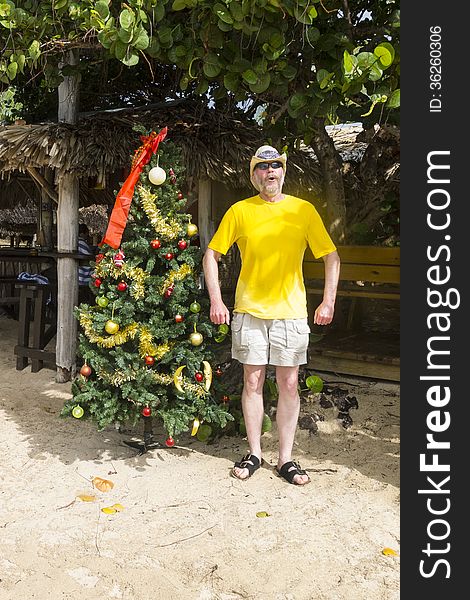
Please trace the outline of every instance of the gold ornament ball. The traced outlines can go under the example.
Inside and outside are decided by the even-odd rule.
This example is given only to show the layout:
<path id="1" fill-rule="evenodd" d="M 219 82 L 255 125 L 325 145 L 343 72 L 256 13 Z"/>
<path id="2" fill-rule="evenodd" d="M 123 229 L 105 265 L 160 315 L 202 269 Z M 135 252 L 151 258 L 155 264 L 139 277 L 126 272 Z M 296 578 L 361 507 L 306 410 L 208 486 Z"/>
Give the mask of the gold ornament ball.
<path id="1" fill-rule="evenodd" d="M 154 167 L 148 172 L 148 177 L 151 183 L 155 185 L 159 185 L 163 184 L 166 179 L 166 172 L 160 167 Z"/>
<path id="2" fill-rule="evenodd" d="M 189 337 L 189 339 L 192 345 L 194 346 L 198 346 L 203 343 L 203 338 L 202 334 L 198 332 L 193 332 Z"/>
<path id="3" fill-rule="evenodd" d="M 187 235 L 191 237 L 197 234 L 198 232 L 198 228 L 195 224 L 191 223 L 189 223 L 187 227 Z"/>
<path id="4" fill-rule="evenodd" d="M 105 325 L 105 329 L 107 333 L 112 334 L 116 334 L 119 329 L 119 324 L 114 321 L 110 320 L 108 320 Z"/>

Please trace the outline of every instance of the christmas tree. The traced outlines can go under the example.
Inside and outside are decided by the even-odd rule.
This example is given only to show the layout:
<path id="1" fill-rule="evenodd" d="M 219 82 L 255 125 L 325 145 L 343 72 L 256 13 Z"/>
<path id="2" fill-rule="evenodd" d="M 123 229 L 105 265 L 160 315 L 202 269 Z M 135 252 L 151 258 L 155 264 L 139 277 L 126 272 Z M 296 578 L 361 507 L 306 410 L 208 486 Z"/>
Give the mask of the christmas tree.
<path id="1" fill-rule="evenodd" d="M 166 128 L 157 137 L 155 133 L 142 137 L 143 145 L 136 151 L 130 175 L 119 192 L 106 233 L 95 261 L 90 263 L 94 269 L 91 285 L 95 298 L 95 305 L 81 304 L 75 311 L 80 324 L 78 351 L 84 362 L 79 374 L 72 383 L 72 398 L 65 403 L 61 415 L 92 419 L 100 430 L 110 424 L 130 423 L 134 426 L 141 418 L 146 426 L 153 419 L 161 419 L 168 436 L 166 446 L 174 445 L 173 436 L 186 431 L 203 434 L 206 439 L 214 426 L 220 430 L 233 418 L 228 411 L 227 398 L 213 376 L 213 370 L 220 375 L 220 368 L 215 365 L 213 347 L 224 339 L 229 330 L 227 326 L 214 326 L 208 318 L 209 302 L 200 284 L 202 253 L 196 242 L 198 231 L 189 214 L 183 212 L 186 200 L 179 186 L 184 172 L 178 148 L 168 140 L 156 151 L 166 134 Z"/>

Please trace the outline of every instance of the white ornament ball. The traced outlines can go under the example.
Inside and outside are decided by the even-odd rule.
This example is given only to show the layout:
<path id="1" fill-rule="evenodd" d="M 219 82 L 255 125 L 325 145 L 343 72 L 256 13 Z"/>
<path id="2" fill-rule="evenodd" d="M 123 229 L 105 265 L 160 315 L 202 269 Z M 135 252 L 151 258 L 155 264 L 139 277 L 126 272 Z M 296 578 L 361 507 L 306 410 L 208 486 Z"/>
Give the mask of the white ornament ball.
<path id="1" fill-rule="evenodd" d="M 149 172 L 148 177 L 151 183 L 155 185 L 159 185 L 163 184 L 166 179 L 166 172 L 160 167 L 153 167 Z"/>

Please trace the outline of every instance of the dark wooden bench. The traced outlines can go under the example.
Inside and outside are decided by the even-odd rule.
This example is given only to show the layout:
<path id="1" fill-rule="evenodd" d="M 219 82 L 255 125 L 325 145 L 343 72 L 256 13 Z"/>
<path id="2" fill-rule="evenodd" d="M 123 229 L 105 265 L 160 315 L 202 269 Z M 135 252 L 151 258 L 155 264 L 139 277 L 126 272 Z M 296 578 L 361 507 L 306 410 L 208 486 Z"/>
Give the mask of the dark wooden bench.
<path id="1" fill-rule="evenodd" d="M 360 319 L 360 298 L 366 298 L 396 300 L 400 300 L 400 247 L 360 246 L 338 246 L 338 253 L 341 260 L 340 279 L 336 296 L 352 298 L 347 321 L 347 328 L 351 330 Z M 322 259 L 316 260 L 308 250 L 303 265 L 304 278 L 306 286 L 309 320 L 312 324 L 314 310 L 318 304 L 318 300 L 313 296 L 323 294 L 324 280 L 324 264 Z"/>
<path id="2" fill-rule="evenodd" d="M 31 373 L 37 372 L 44 367 L 44 361 L 55 365 L 55 352 L 47 351 L 46 347 L 56 333 L 56 317 L 55 313 L 48 315 L 48 300 L 53 290 L 52 286 L 26 281 L 16 281 L 15 287 L 20 291 L 18 342 L 13 351 L 17 357 L 16 364 L 16 369 L 21 370 L 28 366 L 29 360 L 31 360 Z"/>
<path id="3" fill-rule="evenodd" d="M 15 285 L 18 281 L 17 277 L 0 276 L 0 305 L 14 305 L 19 303 L 19 294 L 15 289 Z"/>

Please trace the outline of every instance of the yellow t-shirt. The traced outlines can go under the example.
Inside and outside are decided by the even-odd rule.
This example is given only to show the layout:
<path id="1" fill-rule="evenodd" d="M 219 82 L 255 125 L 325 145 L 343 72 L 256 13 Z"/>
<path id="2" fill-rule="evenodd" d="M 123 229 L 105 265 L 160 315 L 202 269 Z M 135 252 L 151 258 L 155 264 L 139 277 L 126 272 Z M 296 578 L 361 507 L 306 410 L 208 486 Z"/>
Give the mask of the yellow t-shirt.
<path id="1" fill-rule="evenodd" d="M 236 288 L 234 312 L 247 313 L 262 319 L 294 319 L 307 317 L 306 293 L 303 279 L 302 266 L 304 254 L 308 244 L 316 258 L 329 254 L 336 249 L 315 207 L 306 201 L 287 194 L 283 200 L 273 203 L 265 201 L 259 195 L 234 203 L 228 210 L 208 246 L 215 251 L 224 255 L 235 242 L 240 250 L 242 265 Z"/>

